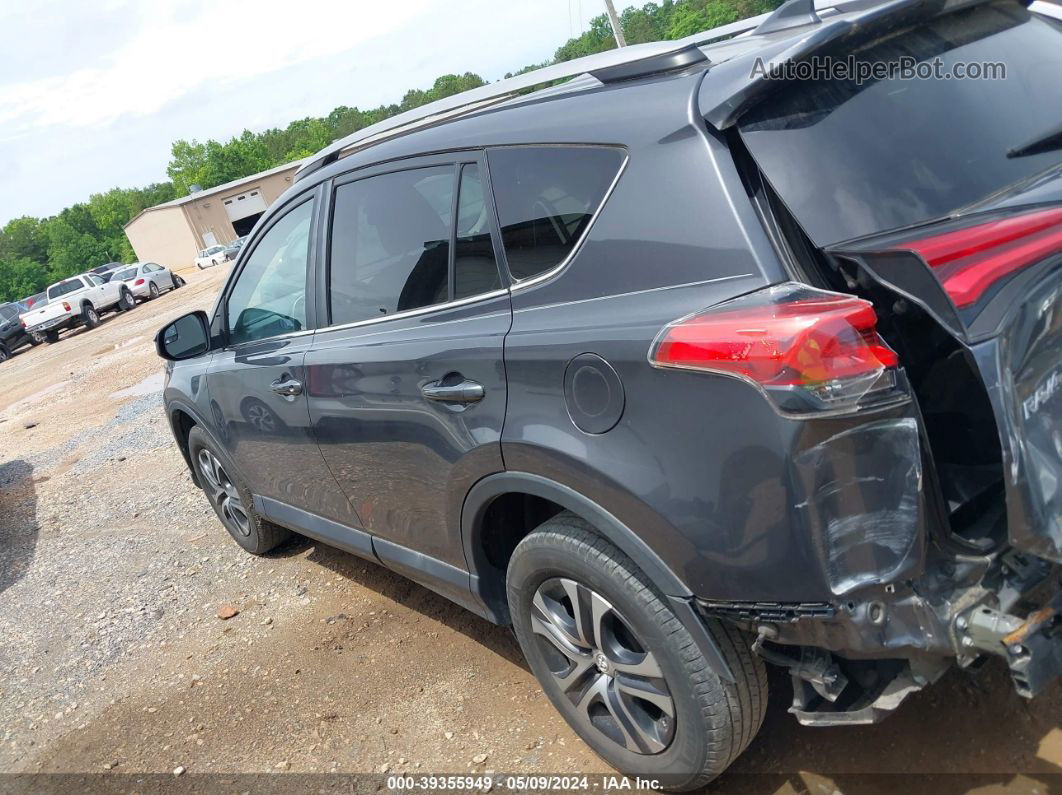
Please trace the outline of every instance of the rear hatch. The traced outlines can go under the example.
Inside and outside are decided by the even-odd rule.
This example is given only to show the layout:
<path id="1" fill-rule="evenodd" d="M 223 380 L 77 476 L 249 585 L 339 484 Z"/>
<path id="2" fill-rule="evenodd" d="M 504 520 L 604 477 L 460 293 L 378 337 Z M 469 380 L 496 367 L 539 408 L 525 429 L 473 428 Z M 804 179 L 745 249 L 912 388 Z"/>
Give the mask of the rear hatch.
<path id="1" fill-rule="evenodd" d="M 766 201 L 791 246 L 794 265 L 806 275 L 871 297 L 896 341 L 923 409 L 944 503 L 954 527 L 962 526 L 973 546 L 991 544 L 992 532 L 985 529 L 998 502 L 999 524 L 1014 547 L 1062 562 L 1062 80 L 1062 26 L 1013 2 L 983 3 L 893 31 L 856 49 L 845 74 L 787 83 L 768 93 L 740 118 L 734 146 L 748 151 L 765 182 Z M 873 64 L 894 64 L 892 73 L 868 69 Z"/>

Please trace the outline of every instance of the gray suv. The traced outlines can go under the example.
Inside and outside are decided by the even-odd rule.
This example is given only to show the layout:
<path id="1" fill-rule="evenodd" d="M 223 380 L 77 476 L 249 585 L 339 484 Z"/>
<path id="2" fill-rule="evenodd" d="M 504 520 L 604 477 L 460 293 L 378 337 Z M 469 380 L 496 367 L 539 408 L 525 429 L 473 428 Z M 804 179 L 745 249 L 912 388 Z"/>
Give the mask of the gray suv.
<path id="1" fill-rule="evenodd" d="M 1042 691 L 1062 670 L 1059 564 L 1062 560 L 1062 90 L 1062 30 L 1014 1 L 819 4 L 793 0 L 775 13 L 679 41 L 628 47 L 486 86 L 357 131 L 309 160 L 253 232 L 211 312 L 188 314 L 158 332 L 157 349 L 168 361 L 165 409 L 181 452 L 230 535 L 253 555 L 266 553 L 295 531 L 398 571 L 493 622 L 512 625 L 533 672 L 564 719 L 611 765 L 679 789 L 697 787 L 724 770 L 757 734 L 767 698 L 766 663 L 789 671 L 795 718 L 811 726 L 875 723 L 949 668 L 999 657 L 1023 697 Z M 1007 76 L 972 81 L 893 70 L 1000 61 Z M 801 78 L 785 72 L 829 57 L 855 71 Z"/>

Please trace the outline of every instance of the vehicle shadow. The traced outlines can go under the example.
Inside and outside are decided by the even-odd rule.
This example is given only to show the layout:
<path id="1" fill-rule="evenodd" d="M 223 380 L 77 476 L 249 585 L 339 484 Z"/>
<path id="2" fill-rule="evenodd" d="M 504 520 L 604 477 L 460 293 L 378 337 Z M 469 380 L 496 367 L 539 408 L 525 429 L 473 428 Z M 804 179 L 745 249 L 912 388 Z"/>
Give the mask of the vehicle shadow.
<path id="1" fill-rule="evenodd" d="M 1031 702 L 1016 695 L 1005 666 L 992 661 L 975 675 L 954 669 L 923 692 L 916 693 L 883 723 L 871 726 L 818 728 L 802 727 L 788 712 L 792 689 L 786 671 L 768 666 L 770 697 L 762 729 L 744 754 L 705 792 L 750 793 L 836 793 L 874 795 L 905 791 L 905 795 L 950 795 L 980 789 L 1048 793 L 1062 790 L 1062 768 L 1056 763 L 1062 756 L 1062 682 L 1055 683 Z M 511 629 L 491 624 L 427 589 L 385 568 L 300 536 L 273 554 L 282 557 L 305 554 L 308 560 L 458 631 L 509 662 L 529 670 Z"/>
<path id="2" fill-rule="evenodd" d="M 510 628 L 494 625 L 425 587 L 381 565 L 304 537 L 297 536 L 271 554 L 280 557 L 300 555 L 310 549 L 307 560 L 322 566 L 337 574 L 465 635 L 504 659 L 529 671 L 517 641 Z"/>
<path id="3" fill-rule="evenodd" d="M 33 468 L 26 460 L 14 459 L 0 464 L 0 594 L 18 581 L 30 570 L 38 540 L 39 526 L 37 519 L 37 496 L 32 477 Z"/>

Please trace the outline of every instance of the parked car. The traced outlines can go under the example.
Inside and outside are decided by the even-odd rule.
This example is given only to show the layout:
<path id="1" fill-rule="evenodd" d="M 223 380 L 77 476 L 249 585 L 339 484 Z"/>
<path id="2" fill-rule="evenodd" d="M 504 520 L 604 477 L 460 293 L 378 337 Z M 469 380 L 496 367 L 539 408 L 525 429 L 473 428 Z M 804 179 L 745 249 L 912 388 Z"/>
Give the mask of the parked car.
<path id="1" fill-rule="evenodd" d="M 31 309 L 20 316 L 20 322 L 27 334 L 41 334 L 48 343 L 56 343 L 62 330 L 82 325 L 92 329 L 99 325 L 101 316 L 106 311 L 126 311 L 136 306 L 130 287 L 121 282 L 114 283 L 104 282 L 98 274 L 85 273 L 53 284 L 46 291 L 48 301 L 43 307 Z"/>
<path id="2" fill-rule="evenodd" d="M 226 246 L 223 253 L 226 261 L 235 260 L 247 239 L 247 236 L 243 236 L 238 238 Z"/>
<path id="3" fill-rule="evenodd" d="M 45 291 L 25 298 L 18 302 L 19 309 L 20 313 L 24 313 L 35 306 L 39 307 L 47 302 L 47 296 Z"/>
<path id="4" fill-rule="evenodd" d="M 92 269 L 88 272 L 98 276 L 105 282 L 109 281 L 115 271 L 125 267 L 124 263 L 116 262 L 112 262 Z"/>
<path id="5" fill-rule="evenodd" d="M 296 531 L 403 573 L 495 623 L 510 624 L 544 692 L 583 740 L 614 767 L 675 789 L 698 787 L 725 769 L 756 735 L 768 699 L 765 662 L 789 671 L 795 718 L 813 727 L 877 722 L 950 668 L 998 657 L 1023 697 L 1041 692 L 1062 670 L 1062 455 L 1062 160 L 1057 132 L 1062 83 L 1036 76 L 1062 73 L 1062 29 L 1016 2 L 841 4 L 820 19 L 810 2 L 795 0 L 770 16 L 728 25 L 682 41 L 633 46 L 556 65 L 445 99 L 358 131 L 308 160 L 252 233 L 213 310 L 188 314 L 161 328 L 155 343 L 166 364 L 165 408 L 181 453 L 227 531 L 248 552 L 263 555 Z M 850 55 L 877 75 L 900 54 L 948 68 L 1007 56 L 1007 78 L 977 82 L 884 75 L 871 80 L 766 80 L 755 67 L 801 64 L 823 53 Z"/>
<path id="6" fill-rule="evenodd" d="M 5 361 L 12 356 L 17 349 L 27 344 L 32 345 L 37 344 L 37 340 L 27 334 L 19 323 L 20 305 L 15 303 L 0 303 L 0 362 Z"/>
<path id="7" fill-rule="evenodd" d="M 135 298 L 143 300 L 149 300 L 158 297 L 160 293 L 179 288 L 184 282 L 168 269 L 156 263 L 139 263 L 134 263 L 114 272 L 111 281 L 124 283 L 132 292 Z"/>
<path id="8" fill-rule="evenodd" d="M 204 249 L 200 251 L 195 261 L 196 267 L 202 269 L 215 266 L 226 260 L 225 253 L 225 247 L 220 245 L 216 245 Z"/>

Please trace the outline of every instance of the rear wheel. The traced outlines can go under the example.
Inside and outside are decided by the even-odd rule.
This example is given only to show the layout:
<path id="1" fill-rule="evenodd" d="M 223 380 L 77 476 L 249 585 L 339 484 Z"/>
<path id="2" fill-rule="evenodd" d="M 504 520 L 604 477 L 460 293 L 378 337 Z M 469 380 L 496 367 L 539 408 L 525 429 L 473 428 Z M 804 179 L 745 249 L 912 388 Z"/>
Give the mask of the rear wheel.
<path id="1" fill-rule="evenodd" d="M 28 334 L 31 345 L 36 346 L 44 342 L 45 342 L 45 335 L 39 332 L 33 332 Z"/>
<path id="2" fill-rule="evenodd" d="M 94 329 L 100 325 L 100 318 L 96 309 L 90 305 L 86 305 L 83 309 L 82 316 L 82 320 L 85 326 L 89 329 Z"/>
<path id="3" fill-rule="evenodd" d="M 8 349 L 4 345 L 0 344 L 0 363 L 4 362 L 10 358 L 10 353 Z"/>
<path id="4" fill-rule="evenodd" d="M 264 519 L 254 511 L 251 493 L 235 476 L 226 456 L 215 448 L 203 431 L 197 426 L 191 429 L 188 438 L 188 448 L 200 485 L 225 528 L 241 547 L 253 554 L 260 555 L 269 551 L 290 537 L 291 532 Z"/>
<path id="5" fill-rule="evenodd" d="M 127 289 L 123 289 L 121 292 L 118 307 L 118 311 L 123 312 L 130 310 L 135 306 L 135 299 L 131 292 Z"/>
<path id="6" fill-rule="evenodd" d="M 58 342 L 60 337 L 59 332 L 55 330 L 50 330 L 45 332 L 44 333 L 44 339 L 47 343 L 52 344 Z"/>
<path id="7" fill-rule="evenodd" d="M 705 624 L 737 681 L 728 683 L 709 668 L 692 637 L 642 572 L 621 551 L 595 533 L 588 523 L 571 514 L 561 513 L 527 536 L 515 549 L 507 573 L 508 600 L 514 628 L 528 662 L 550 700 L 581 738 L 611 765 L 625 774 L 654 778 L 669 789 L 694 789 L 717 777 L 749 744 L 762 722 L 766 701 L 766 677 L 763 663 L 750 649 L 751 639 L 732 626 L 710 620 Z"/>
<path id="8" fill-rule="evenodd" d="M 158 285 L 151 281 L 149 288 L 149 300 L 156 299 L 159 295 L 159 290 Z"/>

